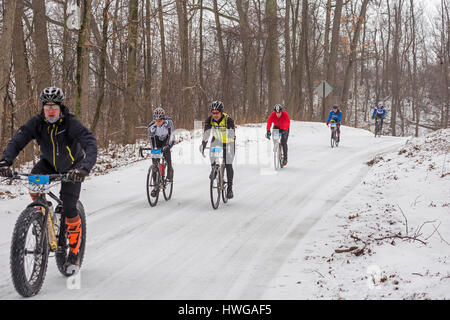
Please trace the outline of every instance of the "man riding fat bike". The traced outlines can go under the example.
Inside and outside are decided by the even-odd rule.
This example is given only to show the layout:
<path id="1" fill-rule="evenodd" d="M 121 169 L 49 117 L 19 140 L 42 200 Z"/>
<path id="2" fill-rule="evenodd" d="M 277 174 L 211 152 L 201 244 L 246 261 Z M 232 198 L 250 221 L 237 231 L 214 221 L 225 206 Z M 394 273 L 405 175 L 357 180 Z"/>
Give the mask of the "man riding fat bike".
<path id="1" fill-rule="evenodd" d="M 69 182 L 62 182 L 60 196 L 63 203 L 63 218 L 65 218 L 66 229 L 68 236 L 70 248 L 67 261 L 65 265 L 66 269 L 74 265 L 80 267 L 80 261 L 78 255 L 81 241 L 82 225 L 76 205 L 80 195 L 81 184 L 94 166 L 97 158 L 97 143 L 94 136 L 74 115 L 69 113 L 69 109 L 63 104 L 64 98 L 63 90 L 56 87 L 48 87 L 43 90 L 40 96 L 40 100 L 42 107 L 40 114 L 34 116 L 21 126 L 8 143 L 0 161 L 0 177 L 12 177 L 12 171 L 10 167 L 15 159 L 31 140 L 35 140 L 39 146 L 40 153 L 40 159 L 30 172 L 37 175 L 62 174 L 68 173 Z M 36 198 L 37 194 L 30 194 L 33 200 Z"/>

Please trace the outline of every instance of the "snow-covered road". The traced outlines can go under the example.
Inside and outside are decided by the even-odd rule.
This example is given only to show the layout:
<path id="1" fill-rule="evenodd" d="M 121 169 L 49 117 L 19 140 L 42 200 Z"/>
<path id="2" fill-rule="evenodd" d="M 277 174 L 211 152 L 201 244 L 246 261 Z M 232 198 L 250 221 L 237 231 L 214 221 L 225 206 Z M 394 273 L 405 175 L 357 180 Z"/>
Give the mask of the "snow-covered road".
<path id="1" fill-rule="evenodd" d="M 289 139 L 289 162 L 287 167 L 276 173 L 269 166 L 272 154 L 262 127 L 240 127 L 237 132 L 238 148 L 235 169 L 235 198 L 213 211 L 209 198 L 209 167 L 208 163 L 187 163 L 189 153 L 197 150 L 199 140 L 186 141 L 174 147 L 175 179 L 173 197 L 168 203 L 161 199 L 154 209 L 148 205 L 145 190 L 145 180 L 149 162 L 143 161 L 102 176 L 92 177 L 84 184 L 81 198 L 87 211 L 87 249 L 80 280 L 81 289 L 69 290 L 66 285 L 66 278 L 59 274 L 52 257 L 49 262 L 46 279 L 37 299 L 258 299 L 262 297 L 270 282 L 299 242 L 317 221 L 329 213 L 335 204 L 361 181 L 369 169 L 365 163 L 378 154 L 394 150 L 405 143 L 404 138 L 383 137 L 377 140 L 367 131 L 343 127 L 342 144 L 338 149 L 330 149 L 328 128 L 322 123 L 294 122 Z M 1 201 L 0 224 L 0 299 L 14 299 L 19 298 L 12 285 L 9 267 L 10 240 L 15 221 L 20 212 L 29 201 L 26 195 L 14 199 Z"/>

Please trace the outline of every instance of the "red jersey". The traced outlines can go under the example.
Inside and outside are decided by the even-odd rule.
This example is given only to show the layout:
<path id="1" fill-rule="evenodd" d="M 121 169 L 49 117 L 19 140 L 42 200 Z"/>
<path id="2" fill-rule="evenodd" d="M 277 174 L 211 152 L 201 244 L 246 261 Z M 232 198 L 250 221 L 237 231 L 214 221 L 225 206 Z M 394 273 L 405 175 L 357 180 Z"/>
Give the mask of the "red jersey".
<path id="1" fill-rule="evenodd" d="M 270 131 L 272 123 L 277 127 L 280 129 L 288 131 L 290 127 L 290 119 L 287 112 L 286 111 L 282 111 L 282 115 L 278 118 L 275 111 L 270 115 L 270 116 L 267 123 L 267 131 Z"/>

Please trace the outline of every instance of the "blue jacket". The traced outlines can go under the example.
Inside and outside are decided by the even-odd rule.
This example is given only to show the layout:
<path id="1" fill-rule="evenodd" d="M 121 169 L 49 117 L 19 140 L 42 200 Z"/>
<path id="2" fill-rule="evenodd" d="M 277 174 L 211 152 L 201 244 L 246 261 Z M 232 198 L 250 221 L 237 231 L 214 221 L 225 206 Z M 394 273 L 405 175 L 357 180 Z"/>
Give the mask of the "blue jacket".
<path id="1" fill-rule="evenodd" d="M 386 110 L 383 105 L 381 109 L 378 109 L 376 106 L 373 111 L 372 117 L 375 117 L 375 115 L 381 116 L 383 119 L 386 115 Z"/>
<path id="2" fill-rule="evenodd" d="M 329 114 L 328 121 L 326 122 L 330 122 L 332 119 L 336 120 L 340 125 L 342 117 L 342 112 L 339 110 L 337 114 L 334 110 L 331 110 Z"/>

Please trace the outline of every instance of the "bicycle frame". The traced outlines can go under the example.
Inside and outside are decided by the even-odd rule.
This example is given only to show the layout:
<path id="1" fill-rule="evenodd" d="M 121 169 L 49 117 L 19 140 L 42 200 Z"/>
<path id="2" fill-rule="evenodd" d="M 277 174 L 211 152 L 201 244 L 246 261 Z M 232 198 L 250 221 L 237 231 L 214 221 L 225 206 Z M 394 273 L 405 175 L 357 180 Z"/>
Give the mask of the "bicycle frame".
<path id="1" fill-rule="evenodd" d="M 375 120 L 375 136 L 380 135 L 381 127 L 382 118 L 376 117 Z"/>
<path id="2" fill-rule="evenodd" d="M 338 144 L 337 139 L 337 131 L 338 125 L 336 121 L 332 120 L 330 123 L 331 137 L 331 147 L 333 148 L 335 146 L 337 147 Z"/>
<path id="3" fill-rule="evenodd" d="M 36 208 L 43 212 L 44 216 L 44 221 L 47 221 L 46 226 L 47 236 L 51 251 L 57 251 L 57 242 L 59 234 L 56 233 L 54 222 L 55 218 L 55 213 L 51 210 L 45 197 L 45 194 L 47 194 L 56 201 L 58 205 L 62 205 L 62 201 L 54 194 L 49 190 L 59 182 L 68 180 L 66 174 L 46 175 L 35 175 L 19 173 L 14 173 L 12 180 L 28 180 L 28 185 L 26 185 L 30 192 L 37 194 L 37 195 L 33 202 L 26 207 L 29 208 Z M 40 247 L 44 246 L 44 236 L 41 239 Z M 58 230 L 60 230 L 60 225 L 58 225 Z"/>
<path id="4" fill-rule="evenodd" d="M 278 147 L 281 142 L 282 134 L 280 133 L 273 133 L 274 150 L 274 152 L 277 152 L 278 151 Z"/>
<path id="5" fill-rule="evenodd" d="M 281 149 L 280 146 L 282 137 L 282 133 L 278 132 L 278 130 L 274 130 L 273 135 L 274 150 L 273 148 L 274 156 L 274 163 L 275 169 L 277 169 L 282 168 L 281 157 L 282 157 L 281 153 Z"/>

